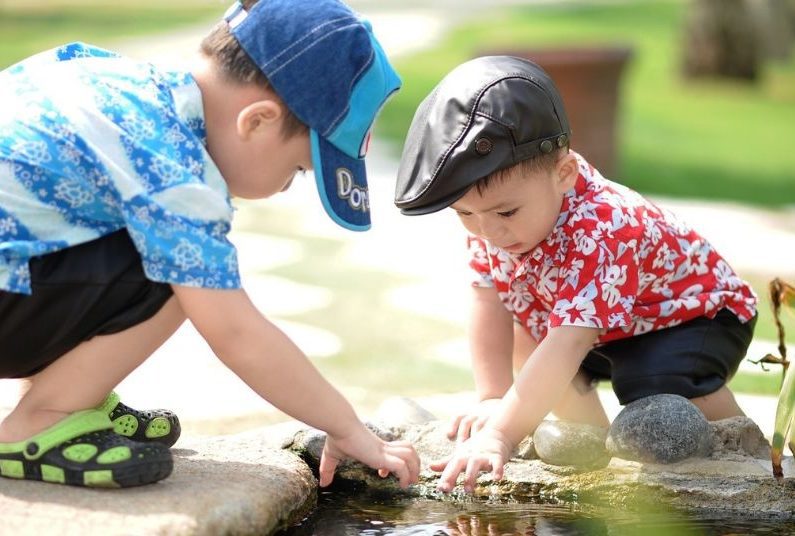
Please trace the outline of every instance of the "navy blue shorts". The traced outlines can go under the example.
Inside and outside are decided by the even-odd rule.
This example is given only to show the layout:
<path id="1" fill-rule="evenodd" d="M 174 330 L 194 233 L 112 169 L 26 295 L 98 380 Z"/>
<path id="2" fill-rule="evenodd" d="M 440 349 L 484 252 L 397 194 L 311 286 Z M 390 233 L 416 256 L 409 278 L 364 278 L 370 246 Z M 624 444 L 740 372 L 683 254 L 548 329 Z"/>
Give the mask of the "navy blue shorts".
<path id="1" fill-rule="evenodd" d="M 95 336 L 121 332 L 154 316 L 172 295 L 171 285 L 149 281 L 143 272 L 142 261 L 126 230 L 120 230 L 98 239 L 53 253 L 33 258 L 29 262 L 33 295 L 26 295 L 0 291 L 0 378 L 13 378 L 29 376 L 39 371 L 72 349 Z"/>
<path id="2" fill-rule="evenodd" d="M 722 309 L 714 318 L 700 317 L 677 326 L 607 343 L 591 349 L 580 367 L 596 381 L 610 378 L 617 399 L 624 405 L 640 398 L 657 394 L 676 394 L 689 398 L 703 396 L 718 390 L 734 375 L 745 355 L 752 338 L 756 317 L 747 323 L 743 323 L 727 309 Z"/>

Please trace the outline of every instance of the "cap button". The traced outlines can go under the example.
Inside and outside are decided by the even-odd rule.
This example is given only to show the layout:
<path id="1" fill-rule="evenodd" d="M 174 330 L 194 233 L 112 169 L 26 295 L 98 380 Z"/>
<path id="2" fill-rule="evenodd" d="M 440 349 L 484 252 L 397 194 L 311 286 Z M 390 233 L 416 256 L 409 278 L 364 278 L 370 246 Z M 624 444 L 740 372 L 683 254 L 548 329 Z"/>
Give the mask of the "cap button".
<path id="1" fill-rule="evenodd" d="M 568 142 L 568 137 L 566 134 L 562 134 L 557 137 L 557 138 L 556 142 L 558 147 L 564 147 Z"/>
<path id="2" fill-rule="evenodd" d="M 553 143 L 549 140 L 545 140 L 541 142 L 540 147 L 541 152 L 546 154 L 550 153 L 553 149 Z"/>
<path id="3" fill-rule="evenodd" d="M 487 138 L 483 137 L 484 138 L 480 138 L 476 141 L 475 148 L 476 152 L 481 155 L 486 155 L 490 153 L 493 148 L 493 144 L 491 140 Z"/>

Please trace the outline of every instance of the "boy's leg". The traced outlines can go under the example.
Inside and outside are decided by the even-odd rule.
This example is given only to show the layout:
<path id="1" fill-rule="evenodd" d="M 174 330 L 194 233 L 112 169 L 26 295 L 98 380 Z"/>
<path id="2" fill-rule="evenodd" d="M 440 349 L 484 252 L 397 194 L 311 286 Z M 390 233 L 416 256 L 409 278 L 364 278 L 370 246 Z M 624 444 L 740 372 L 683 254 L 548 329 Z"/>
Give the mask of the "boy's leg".
<path id="1" fill-rule="evenodd" d="M 97 336 L 79 345 L 30 378 L 30 386 L 16 407 L 0 424 L 0 442 L 20 441 L 43 430 L 74 412 L 98 406 L 115 386 L 146 359 L 166 340 L 172 335 L 184 320 L 184 315 L 175 297 L 171 297 L 155 315 L 145 321 L 118 333 Z"/>
<path id="2" fill-rule="evenodd" d="M 713 421 L 736 416 L 746 416 L 737 403 L 731 390 L 725 385 L 713 393 L 699 397 L 691 398 L 689 400 L 699 408 L 708 420 Z"/>
<path id="3" fill-rule="evenodd" d="M 580 370 L 567 388 L 563 397 L 553 410 L 554 415 L 562 420 L 592 425 L 607 428 L 610 424 L 597 393 L 588 376 L 584 371 Z M 537 346 L 536 342 L 519 323 L 514 323 L 514 334 L 513 365 L 515 374 L 521 368 Z"/>
<path id="4" fill-rule="evenodd" d="M 610 423 L 598 395 L 597 391 L 589 376 L 581 369 L 569 385 L 563 397 L 553 410 L 554 415 L 562 420 L 608 428 Z"/>
<path id="5" fill-rule="evenodd" d="M 591 353 L 598 353 L 611 362 L 613 387 L 622 405 L 644 397 L 660 394 L 677 394 L 688 399 L 702 411 L 709 421 L 744 415 L 727 384 L 737 370 L 751 341 L 756 319 L 743 323 L 727 309 L 721 309 L 713 319 L 700 317 L 676 326 L 612 342 L 594 349 Z"/>

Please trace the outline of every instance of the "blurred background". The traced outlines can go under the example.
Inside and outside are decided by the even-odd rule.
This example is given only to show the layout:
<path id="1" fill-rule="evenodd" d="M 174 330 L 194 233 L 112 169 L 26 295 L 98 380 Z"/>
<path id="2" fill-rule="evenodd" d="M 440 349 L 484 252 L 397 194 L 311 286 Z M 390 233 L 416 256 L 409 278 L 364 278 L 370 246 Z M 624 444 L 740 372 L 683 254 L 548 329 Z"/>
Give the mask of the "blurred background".
<path id="1" fill-rule="evenodd" d="M 261 308 L 286 330 L 364 415 L 392 395 L 411 396 L 440 411 L 472 398 L 465 329 L 468 288 L 464 235 L 452 213 L 406 218 L 392 206 L 392 192 L 403 140 L 418 103 L 451 68 L 476 55 L 507 52 L 537 60 L 558 82 L 573 125 L 573 146 L 613 180 L 628 185 L 678 213 L 709 239 L 761 296 L 760 319 L 749 360 L 775 352 L 776 331 L 770 310 L 767 285 L 774 275 L 795 283 L 795 0 L 524 1 L 426 0 L 353 0 L 348 3 L 373 22 L 374 29 L 401 75 L 405 85 L 380 114 L 368 161 L 374 229 L 362 235 L 337 229 L 321 210 L 310 172 L 287 193 L 262 202 L 239 202 L 233 239 L 239 247 L 245 284 Z M 0 0 L 0 69 L 39 51 L 79 39 L 133 56 L 183 67 L 204 33 L 220 18 L 228 3 L 215 0 L 35 0 Z M 180 410 L 190 432 L 232 432 L 254 425 L 284 420 L 284 416 L 267 408 L 238 380 L 221 368 L 188 325 L 124 384 L 135 398 Z M 751 397 L 777 394 L 782 374 L 779 366 L 760 367 L 747 362 L 730 386 Z M 192 372 L 176 386 L 174 380 L 187 366 Z M 792 317 L 784 325 L 795 335 Z"/>

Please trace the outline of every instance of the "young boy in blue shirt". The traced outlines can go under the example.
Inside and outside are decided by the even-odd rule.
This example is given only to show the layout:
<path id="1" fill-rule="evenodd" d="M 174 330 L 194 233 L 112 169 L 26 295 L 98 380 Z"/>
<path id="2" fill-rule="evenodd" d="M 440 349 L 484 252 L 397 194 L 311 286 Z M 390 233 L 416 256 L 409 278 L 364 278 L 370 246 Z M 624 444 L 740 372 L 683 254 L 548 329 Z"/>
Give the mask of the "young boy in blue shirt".
<path id="1" fill-rule="evenodd" d="M 189 319 L 223 362 L 260 395 L 285 412 L 328 433 L 320 467 L 320 485 L 329 485 L 338 461 L 348 455 L 386 474 L 395 473 L 403 487 L 417 480 L 419 461 L 409 443 L 382 441 L 364 427 L 347 401 L 322 377 L 290 339 L 257 311 L 241 286 L 235 249 L 227 238 L 233 210 L 229 197 L 264 198 L 288 189 L 296 173 L 313 168 L 324 207 L 334 220 L 351 230 L 367 230 L 370 221 L 364 162 L 370 128 L 380 107 L 401 84 L 366 22 L 337 0 L 248 0 L 234 5 L 201 45 L 201 56 L 190 72 L 166 72 L 78 42 L 30 58 L 0 73 L 0 367 L 0 378 L 27 378 L 28 388 L 16 407 L 0 424 L 0 475 L 84 486 L 122 487 L 155 482 L 171 474 L 172 460 L 169 448 L 179 434 L 177 418 L 169 412 L 141 412 L 123 405 L 111 390 Z"/>
<path id="2" fill-rule="evenodd" d="M 420 215 L 451 207 L 469 233 L 470 265 L 475 271 L 470 328 L 470 347 L 479 407 L 454 419 L 449 434 L 460 442 L 451 458 L 430 466 L 443 472 L 437 488 L 450 492 L 460 473 L 465 473 L 464 488 L 470 492 L 481 469 L 490 469 L 497 480 L 516 445 L 552 411 L 561 419 L 604 427 L 610 425 L 592 382 L 609 378 L 621 405 L 652 395 L 670 393 L 688 397 L 710 421 L 743 414 L 726 384 L 735 373 L 750 342 L 756 317 L 756 296 L 706 240 L 679 219 L 627 188 L 606 179 L 581 156 L 569 149 L 571 132 L 562 99 L 550 77 L 535 63 L 506 55 L 473 59 L 450 71 L 418 108 L 407 137 L 397 181 L 396 204 L 404 214 Z"/>

